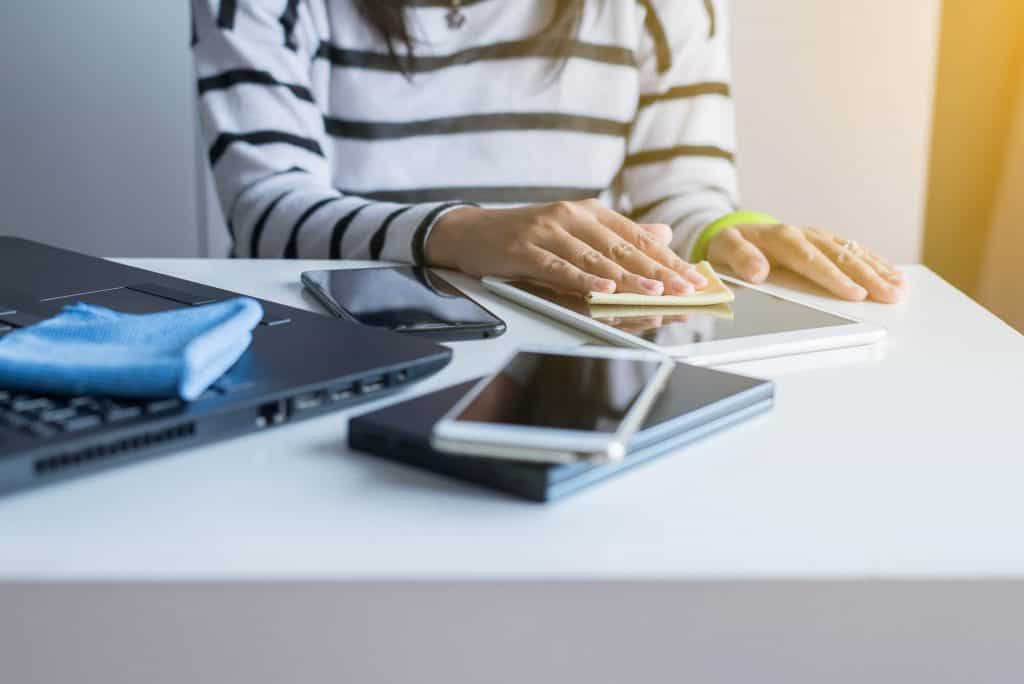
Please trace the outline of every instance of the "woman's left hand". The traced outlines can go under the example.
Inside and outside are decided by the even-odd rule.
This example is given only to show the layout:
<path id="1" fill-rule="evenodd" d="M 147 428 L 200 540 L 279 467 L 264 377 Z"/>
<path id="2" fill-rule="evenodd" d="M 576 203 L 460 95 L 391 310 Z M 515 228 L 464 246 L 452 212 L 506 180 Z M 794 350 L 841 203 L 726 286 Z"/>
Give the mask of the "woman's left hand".
<path id="1" fill-rule="evenodd" d="M 728 267 L 739 276 L 753 283 L 761 283 L 767 278 L 772 267 L 781 266 L 808 278 L 840 298 L 851 301 L 861 301 L 868 298 L 882 303 L 894 303 L 900 300 L 907 290 L 907 282 L 904 275 L 883 259 L 850 240 L 846 240 L 824 230 L 786 225 L 745 225 L 724 230 L 713 238 L 708 248 L 708 258 L 714 264 Z"/>

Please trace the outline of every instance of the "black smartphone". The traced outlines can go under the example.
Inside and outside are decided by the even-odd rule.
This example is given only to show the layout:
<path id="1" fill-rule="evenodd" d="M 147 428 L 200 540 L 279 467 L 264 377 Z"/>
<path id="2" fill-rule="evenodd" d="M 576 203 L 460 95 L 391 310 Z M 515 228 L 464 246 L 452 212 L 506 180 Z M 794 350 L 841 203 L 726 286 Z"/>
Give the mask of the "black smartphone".
<path id="1" fill-rule="evenodd" d="M 409 266 L 307 271 L 301 274 L 302 283 L 310 293 L 334 315 L 367 325 L 442 341 L 462 340 L 495 337 L 504 333 L 507 325 L 491 312 L 462 293 L 440 275 L 428 268 Z"/>

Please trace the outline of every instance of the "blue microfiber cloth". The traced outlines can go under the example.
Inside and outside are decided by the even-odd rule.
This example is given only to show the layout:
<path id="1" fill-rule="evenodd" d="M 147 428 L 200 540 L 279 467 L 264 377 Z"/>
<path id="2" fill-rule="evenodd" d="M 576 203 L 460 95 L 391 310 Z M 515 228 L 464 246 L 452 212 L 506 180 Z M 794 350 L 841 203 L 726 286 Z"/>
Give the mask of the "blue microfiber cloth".
<path id="1" fill-rule="evenodd" d="M 180 397 L 188 401 L 198 397 L 239 359 L 251 343 L 252 331 L 264 316 L 261 305 L 252 299 L 239 298 L 209 305 L 144 315 L 127 314 L 81 303 L 67 307 L 56 317 L 12 332 L 0 339 L 0 387 L 47 394 L 125 397 Z"/>

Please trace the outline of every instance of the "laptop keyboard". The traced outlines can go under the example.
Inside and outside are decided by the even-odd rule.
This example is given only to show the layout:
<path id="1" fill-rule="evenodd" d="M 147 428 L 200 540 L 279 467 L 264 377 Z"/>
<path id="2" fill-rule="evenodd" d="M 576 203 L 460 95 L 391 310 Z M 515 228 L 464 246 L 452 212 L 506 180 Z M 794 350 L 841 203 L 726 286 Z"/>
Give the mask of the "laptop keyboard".
<path id="1" fill-rule="evenodd" d="M 117 424 L 140 417 L 152 417 L 178 410 L 184 406 L 184 402 L 176 398 L 148 400 L 133 400 L 77 396 L 73 397 L 46 395 L 0 389 L 0 433 L 7 429 L 38 438 L 43 438 Z M 122 288 L 188 306 L 196 306 L 212 302 L 216 299 L 156 285 L 149 284 Z M 16 329 L 29 326 L 42 321 L 43 317 L 0 304 L 0 339 Z M 252 388 L 253 381 L 234 379 L 230 374 L 222 378 L 196 401 L 200 401 L 223 395 L 239 393 Z M 277 327 L 291 322 L 290 316 L 271 304 L 264 304 L 265 314 L 260 326 Z"/>
<path id="2" fill-rule="evenodd" d="M 15 430 L 34 437 L 49 437 L 63 433 L 71 433 L 93 428 L 122 422 L 143 416 L 152 416 L 176 410 L 183 406 L 183 402 L 175 398 L 143 401 L 101 398 L 87 396 L 69 397 L 50 396 L 0 390 L 0 426 Z"/>

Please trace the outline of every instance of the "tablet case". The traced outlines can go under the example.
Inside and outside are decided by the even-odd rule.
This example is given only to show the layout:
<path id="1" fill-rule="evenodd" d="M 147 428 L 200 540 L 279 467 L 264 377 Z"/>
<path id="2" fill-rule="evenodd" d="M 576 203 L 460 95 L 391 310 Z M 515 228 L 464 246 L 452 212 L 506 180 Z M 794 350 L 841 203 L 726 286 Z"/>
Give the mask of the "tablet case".
<path id="1" fill-rule="evenodd" d="M 665 392 L 634 439 L 631 453 L 623 461 L 606 463 L 544 464 L 471 457 L 438 452 L 429 445 L 433 425 L 478 381 L 470 381 L 353 418 L 349 426 L 349 444 L 353 449 L 539 502 L 553 501 L 655 458 L 673 453 L 689 443 L 769 410 L 774 402 L 774 385 L 770 382 L 678 363 Z"/>

